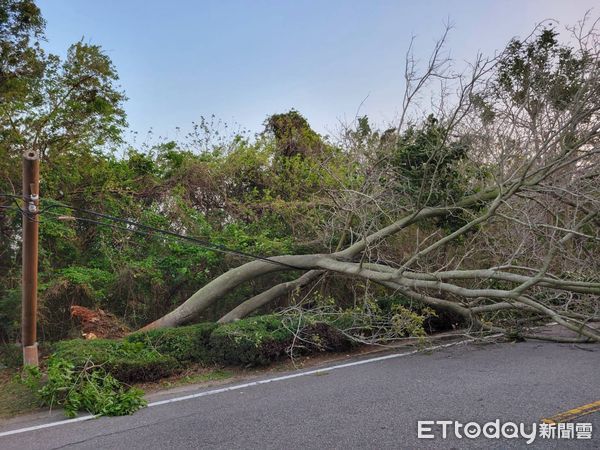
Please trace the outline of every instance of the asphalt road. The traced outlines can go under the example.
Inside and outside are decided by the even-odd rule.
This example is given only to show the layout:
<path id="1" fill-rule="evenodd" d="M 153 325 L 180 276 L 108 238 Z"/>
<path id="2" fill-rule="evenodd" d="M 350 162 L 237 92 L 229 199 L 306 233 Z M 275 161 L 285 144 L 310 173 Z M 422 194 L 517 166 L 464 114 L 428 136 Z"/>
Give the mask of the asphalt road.
<path id="1" fill-rule="evenodd" d="M 54 449 L 58 448 L 101 449 L 258 448 L 288 449 L 303 448 L 472 448 L 600 448 L 600 412 L 593 413 L 572 421 L 593 423 L 592 440 L 543 439 L 539 437 L 529 446 L 524 439 L 441 438 L 441 428 L 436 429 L 437 438 L 424 440 L 417 438 L 417 420 L 447 420 L 484 423 L 496 420 L 530 424 L 564 411 L 600 400 L 600 347 L 527 342 L 515 344 L 462 345 L 434 351 L 351 366 L 150 407 L 128 417 L 95 419 L 0 437 L 0 449 Z M 21 423 L 0 427 L 0 432 L 28 425 Z"/>

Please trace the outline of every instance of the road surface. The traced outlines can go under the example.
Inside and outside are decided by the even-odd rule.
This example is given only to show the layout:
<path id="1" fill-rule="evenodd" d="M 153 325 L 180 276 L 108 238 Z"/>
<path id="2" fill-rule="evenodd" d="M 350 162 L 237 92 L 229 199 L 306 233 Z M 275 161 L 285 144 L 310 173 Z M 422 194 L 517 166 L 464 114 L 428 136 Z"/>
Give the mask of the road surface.
<path id="1" fill-rule="evenodd" d="M 572 422 L 592 424 L 592 440 L 536 438 L 530 446 L 523 439 L 456 438 L 450 430 L 448 439 L 441 438 L 441 428 L 434 428 L 435 439 L 417 439 L 417 420 L 475 422 L 481 425 L 499 419 L 501 424 L 508 422 L 531 424 L 574 408 L 600 401 L 600 346 L 539 343 L 533 342 L 478 345 L 466 344 L 443 348 L 428 353 L 419 353 L 355 364 L 358 359 L 344 360 L 345 367 L 312 371 L 307 375 L 290 372 L 291 377 L 260 384 L 237 383 L 215 392 L 215 388 L 180 393 L 172 403 L 156 404 L 127 417 L 85 420 L 0 437 L 0 449 L 104 449 L 257 448 L 263 449 L 330 448 L 472 448 L 484 446 L 494 448 L 600 448 L 600 411 L 576 418 Z M 55 421 L 55 416 L 26 423 L 0 424 L 0 433 Z M 179 401 L 182 395 L 199 395 L 203 395 Z"/>

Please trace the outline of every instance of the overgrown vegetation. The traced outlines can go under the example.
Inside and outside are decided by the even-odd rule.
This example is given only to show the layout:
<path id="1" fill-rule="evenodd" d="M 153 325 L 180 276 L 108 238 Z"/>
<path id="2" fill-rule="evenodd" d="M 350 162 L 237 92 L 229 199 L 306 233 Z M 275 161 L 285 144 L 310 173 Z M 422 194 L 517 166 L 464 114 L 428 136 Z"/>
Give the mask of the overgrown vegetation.
<path id="1" fill-rule="evenodd" d="M 265 131 L 254 139 L 245 134 L 214 130 L 221 125 L 212 119 L 200 121 L 182 142 L 161 142 L 139 148 L 130 147 L 121 140 L 125 125 L 122 106 L 125 97 L 118 87 L 116 70 L 99 47 L 76 43 L 65 62 L 43 52 L 39 46 L 44 23 L 33 1 L 12 1 L 7 4 L 9 20 L 21 26 L 14 52 L 26 53 L 36 68 L 17 88 L 10 83 L 3 84 L 7 101 L 0 117 L 0 193 L 19 193 L 21 151 L 34 147 L 41 152 L 42 206 L 51 210 L 40 216 L 40 336 L 42 341 L 81 337 L 70 316 L 70 306 L 77 305 L 113 312 L 134 329 L 157 319 L 187 299 L 197 288 L 245 259 L 202 248 L 194 244 L 156 236 L 149 237 L 84 221 L 59 221 L 57 215 L 90 216 L 59 207 L 53 200 L 184 234 L 196 236 L 217 245 L 264 256 L 311 251 L 328 251 L 333 240 L 348 239 L 336 231 L 330 236 L 323 235 L 321 224 L 333 219 L 336 206 L 329 194 L 337 189 L 358 187 L 363 179 L 349 153 L 313 131 L 305 118 L 295 110 L 266 118 Z M 13 343 L 18 337 L 20 314 L 20 216 L 10 211 L 0 210 L 0 341 Z M 217 320 L 243 298 L 257 294 L 271 284 L 292 279 L 293 274 L 275 274 L 230 293 L 196 320 Z M 339 283 L 331 283 L 331 294 L 360 302 L 360 292 Z M 46 107 L 34 108 L 29 103 L 34 97 Z M 74 108 L 80 120 L 65 120 Z"/>
<path id="2" fill-rule="evenodd" d="M 215 358 L 227 364 L 256 365 L 265 365 L 284 356 L 289 351 L 293 351 L 290 347 L 296 329 L 302 325 L 292 323 L 286 324 L 279 316 L 265 315 L 252 318 L 244 319 L 234 323 L 223 325 L 213 332 L 210 339 L 210 345 L 213 350 Z"/>
<path id="3" fill-rule="evenodd" d="M 54 345 L 52 354 L 45 363 L 45 371 L 35 367 L 26 367 L 21 381 L 32 390 L 42 405 L 63 408 L 68 416 L 75 416 L 79 410 L 99 415 L 121 415 L 131 413 L 145 405 L 141 390 L 128 387 L 127 383 L 139 383 L 166 378 L 182 370 L 182 363 L 198 362 L 207 367 L 219 367 L 234 365 L 246 367 L 270 364 L 287 355 L 296 355 L 319 351 L 337 351 L 349 348 L 353 341 L 329 324 L 309 316 L 297 317 L 287 315 L 266 315 L 218 326 L 212 323 L 207 323 L 177 328 L 136 333 L 120 340 L 95 339 L 91 340 L 80 339 L 61 341 Z M 230 375 L 225 371 L 216 371 L 208 375 L 188 377 L 188 381 L 201 381 L 226 378 Z"/>
<path id="4" fill-rule="evenodd" d="M 152 381 L 172 374 L 181 368 L 176 358 L 167 352 L 163 353 L 140 342 L 131 342 L 120 340 L 97 339 L 91 340 L 76 339 L 58 342 L 54 347 L 53 356 L 58 359 L 67 361 L 74 366 L 74 370 L 84 370 L 91 363 L 95 366 L 100 366 L 121 382 Z"/>
<path id="5" fill-rule="evenodd" d="M 22 381 L 20 376 L 15 371 L 5 369 L 0 371 L 0 382 L 2 387 L 0 390 L 0 419 L 24 413 L 39 408 L 40 402 L 34 390 L 25 385 Z"/>
<path id="6" fill-rule="evenodd" d="M 209 344 L 211 334 L 217 326 L 215 323 L 203 323 L 199 324 L 169 329 L 151 330 L 147 332 L 140 332 L 130 335 L 126 339 L 127 342 L 142 343 L 144 347 L 152 349 L 161 354 L 168 355 L 183 363 L 192 362 L 199 362 L 206 363 L 211 361 L 212 357 Z"/>
<path id="7" fill-rule="evenodd" d="M 118 85 L 118 72 L 100 46 L 76 42 L 62 59 L 43 50 L 44 20 L 33 0 L 0 1 L 0 195 L 0 242 L 0 343 L 18 342 L 20 313 L 21 155 L 24 150 L 36 150 L 41 156 L 40 271 L 40 342 L 82 337 L 70 316 L 73 305 L 106 310 L 132 329 L 145 328 L 123 340 L 70 340 L 57 343 L 48 366 L 49 385 L 37 388 L 44 401 L 106 413 L 132 410 L 141 404 L 121 383 L 158 379 L 174 373 L 190 362 L 253 365 L 308 351 L 344 349 L 353 342 L 387 342 L 460 326 L 471 332 L 500 332 L 521 338 L 548 339 L 531 327 L 552 320 L 571 331 L 571 342 L 598 341 L 599 299 L 600 42 L 596 22 L 583 21 L 563 40 L 555 24 L 542 24 L 526 40 L 513 39 L 497 58 L 479 59 L 462 71 L 442 56 L 443 37 L 420 74 L 415 57 L 407 57 L 406 90 L 399 121 L 381 130 L 366 117 L 357 118 L 333 137 L 318 135 L 298 110 L 267 116 L 262 134 L 232 131 L 214 118 L 203 119 L 179 142 L 157 140 L 144 145 L 125 142 L 124 93 Z M 416 102 L 434 83 L 441 82 L 439 97 L 427 105 Z M 202 240 L 204 245 L 171 237 L 135 223 Z M 2 365 L 18 365 L 13 347 L 5 347 Z M 116 397 L 123 404 L 120 410 L 110 405 Z"/>
<path id="8" fill-rule="evenodd" d="M 130 414 L 146 405 L 142 390 L 135 388 L 127 388 L 102 367 L 94 363 L 91 356 L 81 368 L 69 360 L 56 356 L 51 356 L 47 363 L 46 380 L 41 383 L 42 373 L 37 367 L 27 366 L 22 382 L 35 392 L 43 405 L 51 407 L 62 407 L 68 417 L 75 417 L 81 409 L 95 415 L 117 416 Z"/>

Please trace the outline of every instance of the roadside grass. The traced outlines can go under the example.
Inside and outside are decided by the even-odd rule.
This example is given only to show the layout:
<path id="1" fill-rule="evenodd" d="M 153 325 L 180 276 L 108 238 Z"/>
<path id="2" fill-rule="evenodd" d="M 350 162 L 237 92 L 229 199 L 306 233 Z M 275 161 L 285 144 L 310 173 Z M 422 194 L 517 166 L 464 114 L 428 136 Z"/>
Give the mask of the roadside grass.
<path id="1" fill-rule="evenodd" d="M 142 391 L 156 391 L 188 385 L 212 385 L 267 373 L 296 369 L 346 357 L 351 354 L 367 353 L 370 346 L 357 344 L 341 333 L 334 325 L 309 316 L 289 318 L 273 314 L 248 318 L 224 325 L 206 323 L 134 333 L 122 339 L 65 340 L 49 344 L 47 348 L 48 357 L 37 372 L 36 383 L 28 387 L 18 381 L 18 368 L 20 362 L 9 356 L 20 355 L 19 349 L 10 348 L 3 352 L 5 362 L 0 365 L 0 387 L 0 418 L 35 410 L 42 400 L 48 405 L 75 405 L 66 413 L 73 414 L 78 409 L 108 415 L 119 415 L 131 412 L 130 403 L 135 400 L 135 409 L 143 405 Z M 423 347 L 425 340 L 419 337 L 408 341 L 403 341 L 403 345 Z M 55 396 L 43 397 L 51 389 L 60 397 L 57 404 Z M 298 340 L 295 331 L 302 328 L 302 337 Z M 112 380 L 106 390 L 104 385 L 109 375 Z M 36 391 L 43 396 L 36 396 Z"/>
<path id="2" fill-rule="evenodd" d="M 155 386 L 162 389 L 165 389 L 194 384 L 200 384 L 226 380 L 233 377 L 234 373 L 231 371 L 218 368 L 214 369 L 209 369 L 198 367 L 199 373 L 195 372 L 192 370 L 186 371 L 186 373 L 174 376 L 168 379 L 164 379 L 157 382 Z"/>
<path id="3" fill-rule="evenodd" d="M 9 418 L 21 414 L 33 411 L 39 409 L 39 401 L 31 390 L 19 381 L 19 371 L 15 369 L 4 369 L 0 371 L 0 418 Z"/>
<path id="4" fill-rule="evenodd" d="M 367 345 L 358 345 L 343 352 L 337 353 L 321 352 L 276 360 L 267 366 L 241 367 L 237 365 L 225 365 L 214 363 L 208 365 L 204 363 L 189 363 L 180 371 L 164 378 L 152 381 L 139 381 L 132 383 L 134 387 L 140 388 L 150 395 L 166 389 L 170 389 L 192 385 L 204 385 L 208 387 L 219 384 L 250 379 L 268 374 L 275 375 L 281 372 L 316 367 L 320 365 L 335 363 L 351 356 L 361 356 L 388 351 L 392 349 L 377 348 Z M 21 414 L 40 411 L 40 404 L 31 390 L 19 382 L 19 369 L 11 368 L 0 369 L 0 421 Z M 407 341 L 393 348 L 397 351 L 401 348 L 409 350 L 421 347 L 421 341 Z M 313 376 L 327 376 L 330 372 L 322 371 Z"/>
<path id="5" fill-rule="evenodd" d="M 4 369 L 0 371 L 0 419 L 8 419 L 18 415 L 33 412 L 40 410 L 40 402 L 34 394 L 32 390 L 19 381 L 19 376 L 20 372 L 16 369 Z M 190 385 L 225 381 L 235 376 L 234 372 L 219 368 L 209 369 L 199 366 L 188 368 L 184 373 L 150 383 L 135 383 L 135 385 L 151 391 L 155 391 Z"/>

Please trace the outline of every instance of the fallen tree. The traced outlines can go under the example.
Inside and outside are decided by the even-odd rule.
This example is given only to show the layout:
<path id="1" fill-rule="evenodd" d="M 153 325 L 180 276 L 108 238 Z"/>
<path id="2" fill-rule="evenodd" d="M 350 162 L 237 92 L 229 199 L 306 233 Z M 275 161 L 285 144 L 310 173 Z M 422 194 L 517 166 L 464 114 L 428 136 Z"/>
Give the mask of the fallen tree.
<path id="1" fill-rule="evenodd" d="M 231 269 L 208 283 L 177 308 L 143 328 L 176 327 L 189 322 L 240 285 L 278 271 L 297 271 L 299 278 L 272 287 L 244 301 L 220 319 L 220 323 L 239 319 L 286 295 L 310 285 L 329 272 L 382 287 L 421 304 L 459 314 L 473 329 L 510 332 L 505 323 L 516 320 L 523 325 L 523 336 L 544 338 L 527 329 L 541 318 L 554 321 L 576 334 L 572 341 L 600 341 L 600 332 L 592 324 L 600 319 L 600 271 L 598 265 L 600 209 L 600 115 L 600 47 L 596 25 L 584 21 L 570 30 L 572 45 L 562 45 L 554 28 L 540 26 L 525 40 L 513 40 L 500 55 L 492 59 L 477 58 L 467 71 L 455 72 L 451 61 L 443 56 L 445 36 L 437 44 L 423 74 L 417 75 L 416 61 L 408 54 L 405 74 L 406 88 L 399 124 L 383 133 L 371 130 L 365 117 L 344 131 L 340 145 L 354 165 L 360 187 L 342 185 L 328 192 L 335 207 L 328 222 L 323 224 L 323 241 L 338 241 L 338 248 L 328 253 L 288 255 L 253 261 Z M 416 101 L 436 83 L 441 85 L 437 102 L 426 108 Z"/>

